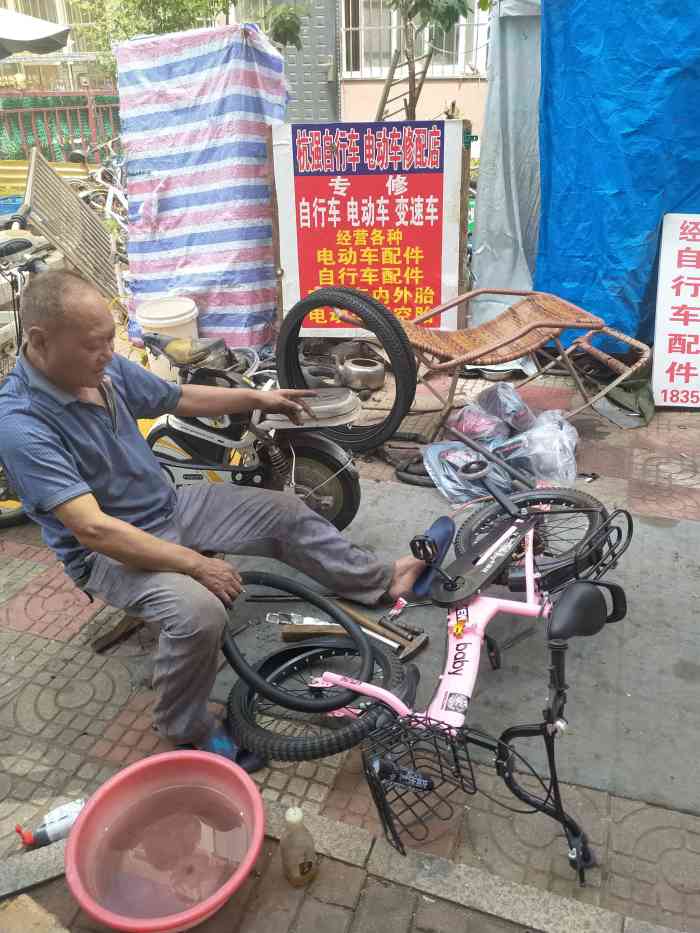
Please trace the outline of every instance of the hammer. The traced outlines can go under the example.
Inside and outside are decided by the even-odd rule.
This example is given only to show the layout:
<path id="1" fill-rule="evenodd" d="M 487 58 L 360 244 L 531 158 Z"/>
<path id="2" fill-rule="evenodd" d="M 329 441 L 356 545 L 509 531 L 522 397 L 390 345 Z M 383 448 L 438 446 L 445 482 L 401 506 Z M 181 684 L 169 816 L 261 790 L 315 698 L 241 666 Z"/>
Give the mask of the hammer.
<path id="1" fill-rule="evenodd" d="M 344 601 L 336 600 L 336 604 L 351 618 L 367 630 L 397 643 L 398 648 L 394 649 L 400 661 L 407 661 L 423 649 L 428 642 L 428 635 L 424 633 L 408 638 L 393 630 L 389 630 L 383 625 L 360 612 Z"/>

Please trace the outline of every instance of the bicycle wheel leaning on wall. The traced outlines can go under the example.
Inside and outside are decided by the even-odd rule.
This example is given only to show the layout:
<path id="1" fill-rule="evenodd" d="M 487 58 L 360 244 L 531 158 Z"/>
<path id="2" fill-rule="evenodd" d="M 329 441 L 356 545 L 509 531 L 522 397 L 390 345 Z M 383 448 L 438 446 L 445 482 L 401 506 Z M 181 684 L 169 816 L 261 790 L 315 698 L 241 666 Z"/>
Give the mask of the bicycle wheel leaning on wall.
<path id="1" fill-rule="evenodd" d="M 281 327 L 277 347 L 277 363 L 280 386 L 284 388 L 312 388 L 322 385 L 345 385 L 357 391 L 363 402 L 363 417 L 351 425 L 324 429 L 324 433 L 346 448 L 359 453 L 377 448 L 394 435 L 413 404 L 417 382 L 417 371 L 415 357 L 404 331 L 399 322 L 387 308 L 368 294 L 347 288 L 320 288 L 295 304 L 286 315 Z M 338 337 L 336 328 L 327 328 L 321 336 L 306 337 L 300 331 L 309 314 L 326 308 L 346 319 L 358 322 L 345 325 L 361 330 L 362 337 L 351 339 Z M 376 376 L 377 382 L 373 385 L 368 381 Z"/>

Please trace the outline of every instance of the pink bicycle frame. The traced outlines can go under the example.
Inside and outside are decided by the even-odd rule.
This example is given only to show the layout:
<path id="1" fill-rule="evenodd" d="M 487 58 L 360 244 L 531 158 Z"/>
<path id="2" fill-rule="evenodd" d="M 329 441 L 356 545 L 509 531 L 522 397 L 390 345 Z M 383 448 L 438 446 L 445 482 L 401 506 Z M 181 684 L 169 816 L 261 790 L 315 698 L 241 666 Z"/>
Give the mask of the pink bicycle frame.
<path id="1" fill-rule="evenodd" d="M 447 619 L 448 635 L 448 649 L 445 667 L 436 690 L 426 711 L 422 715 L 434 722 L 441 722 L 453 729 L 460 728 L 464 723 L 478 675 L 482 646 L 487 626 L 496 615 L 502 612 L 525 618 L 547 617 L 552 606 L 540 597 L 535 576 L 533 544 L 534 531 L 530 530 L 525 539 L 526 602 L 489 597 L 477 594 L 449 611 Z M 395 695 L 386 689 L 327 671 L 318 682 L 319 685 L 344 687 L 384 703 L 399 716 L 411 715 L 413 711 Z M 482 562 L 486 560 L 512 532 L 510 528 L 482 557 Z M 349 710 L 335 712 L 347 715 Z"/>

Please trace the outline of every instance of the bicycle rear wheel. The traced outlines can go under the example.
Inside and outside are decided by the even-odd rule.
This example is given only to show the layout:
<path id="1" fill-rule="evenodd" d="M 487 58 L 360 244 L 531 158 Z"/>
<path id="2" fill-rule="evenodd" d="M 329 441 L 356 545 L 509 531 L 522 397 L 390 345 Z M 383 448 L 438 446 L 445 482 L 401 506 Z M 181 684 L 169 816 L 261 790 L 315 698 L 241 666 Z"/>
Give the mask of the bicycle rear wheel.
<path id="1" fill-rule="evenodd" d="M 600 526 L 607 517 L 607 510 L 603 504 L 591 496 L 572 489 L 557 488 L 529 491 L 512 495 L 511 500 L 522 510 L 542 511 L 542 519 L 535 532 L 535 560 L 573 558 L 577 550 Z M 461 556 L 471 550 L 478 551 L 479 542 L 501 522 L 507 523 L 509 516 L 499 503 L 495 502 L 480 509 L 463 523 L 456 536 L 454 545 L 457 556 Z"/>
<path id="2" fill-rule="evenodd" d="M 357 712 L 357 718 L 296 712 L 268 700 L 240 679 L 230 691 L 227 705 L 230 729 L 240 745 L 273 760 L 290 761 L 312 760 L 335 754 L 355 746 L 373 730 L 382 711 L 382 706 L 359 695 L 351 708 Z M 340 692 L 335 688 L 320 689 L 309 686 L 310 681 L 328 671 L 356 677 L 360 661 L 355 647 L 350 639 L 319 637 L 286 647 L 263 660 L 258 667 L 258 673 L 270 683 L 282 688 L 288 693 L 303 695 L 319 693 L 332 696 Z M 377 645 L 372 644 L 373 666 L 367 681 L 400 694 L 405 693 L 406 672 L 397 659 Z"/>
<path id="3" fill-rule="evenodd" d="M 374 449 L 393 436 L 408 413 L 414 400 L 417 383 L 417 370 L 415 356 L 401 324 L 386 307 L 365 293 L 345 288 L 321 288 L 297 303 L 285 316 L 278 339 L 277 361 L 280 386 L 286 388 L 307 388 L 310 364 L 335 369 L 332 355 L 340 341 L 329 328 L 327 338 L 313 340 L 318 348 L 308 357 L 304 351 L 311 341 L 299 335 L 304 321 L 311 312 L 329 307 L 359 317 L 358 327 L 370 332 L 378 344 L 366 343 L 373 360 L 382 359 L 386 370 L 386 381 L 380 397 L 364 400 L 362 418 L 351 425 L 324 429 L 324 433 L 352 451 L 363 452 Z"/>

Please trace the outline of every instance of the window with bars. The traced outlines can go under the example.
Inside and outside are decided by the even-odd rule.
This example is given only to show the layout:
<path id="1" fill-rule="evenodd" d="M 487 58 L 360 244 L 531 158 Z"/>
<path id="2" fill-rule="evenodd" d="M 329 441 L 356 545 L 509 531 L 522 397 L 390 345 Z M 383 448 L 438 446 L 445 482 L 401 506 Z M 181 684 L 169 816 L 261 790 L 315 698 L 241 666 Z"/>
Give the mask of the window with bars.
<path id="1" fill-rule="evenodd" d="M 17 12 L 43 19 L 49 21 L 59 23 L 60 21 L 55 0 L 15 0 L 15 8 Z"/>
<path id="2" fill-rule="evenodd" d="M 343 62 L 345 77 L 385 77 L 396 49 L 403 50 L 404 38 L 397 13 L 391 10 L 383 0 L 343 0 Z M 416 36 L 416 57 L 424 56 L 431 47 L 433 52 L 428 77 L 445 77 L 484 73 L 486 60 L 484 52 L 488 36 L 488 19 L 478 12 L 470 21 L 463 20 L 447 32 L 436 26 L 419 31 Z"/>

